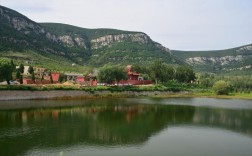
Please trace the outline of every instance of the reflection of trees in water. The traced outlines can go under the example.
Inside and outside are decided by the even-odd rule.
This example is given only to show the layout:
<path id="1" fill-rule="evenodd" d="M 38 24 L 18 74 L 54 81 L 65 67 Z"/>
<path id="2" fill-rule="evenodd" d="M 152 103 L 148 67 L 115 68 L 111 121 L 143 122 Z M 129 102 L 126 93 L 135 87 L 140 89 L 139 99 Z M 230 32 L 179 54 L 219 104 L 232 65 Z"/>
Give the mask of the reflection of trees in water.
<path id="1" fill-rule="evenodd" d="M 168 126 L 181 125 L 181 124 L 190 125 L 203 125 L 215 127 L 222 127 L 244 133 L 251 134 L 251 110 L 237 110 L 215 109 L 187 106 L 147 105 L 139 104 L 123 104 L 119 105 L 115 104 L 88 104 L 84 106 L 68 108 L 42 109 L 11 111 L 4 111 L 0 112 L 0 150 L 5 151 L 10 155 L 15 155 L 20 154 L 36 146 L 55 147 L 62 146 L 66 146 L 78 144 L 84 144 L 102 146 L 134 144 L 143 144 L 150 136 L 159 132 Z M 14 146 L 16 150 L 11 149 Z"/>
<path id="2" fill-rule="evenodd" d="M 158 105 L 141 105 L 137 104 L 131 105 L 109 105 L 104 104 L 100 105 L 90 105 L 79 107 L 51 109 L 39 109 L 19 111 L 0 112 L 0 137 L 4 139 L 0 141 L 0 150 L 5 150 L 10 147 L 20 147 L 15 150 L 7 149 L 9 153 L 20 149 L 19 153 L 35 146 L 39 146 L 54 147 L 72 145 L 81 143 L 93 145 L 115 145 L 136 144 L 140 144 L 146 141 L 150 136 L 159 132 L 170 124 L 189 122 L 191 122 L 194 112 L 194 107 L 182 107 Z M 8 136 L 6 134 L 13 130 L 19 131 L 19 134 Z"/>
<path id="3" fill-rule="evenodd" d="M 234 131 L 239 132 L 246 135 L 252 136 L 252 110 L 237 110 L 219 109 L 199 108 L 201 107 L 195 109 L 195 113 L 193 119 L 193 123 L 199 125 L 203 125 L 214 127 L 218 127 L 228 129 Z"/>

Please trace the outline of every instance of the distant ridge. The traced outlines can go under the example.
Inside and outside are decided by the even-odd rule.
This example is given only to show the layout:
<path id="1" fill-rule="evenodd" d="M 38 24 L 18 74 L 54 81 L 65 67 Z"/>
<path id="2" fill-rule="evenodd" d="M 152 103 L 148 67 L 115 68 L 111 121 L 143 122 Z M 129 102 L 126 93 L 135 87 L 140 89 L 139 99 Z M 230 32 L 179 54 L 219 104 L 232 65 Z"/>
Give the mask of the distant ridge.
<path id="1" fill-rule="evenodd" d="M 33 61 L 35 64 L 55 69 L 70 67 L 72 63 L 73 63 L 80 67 L 84 65 L 98 67 L 108 64 L 119 64 L 123 65 L 136 63 L 141 64 L 148 64 L 156 60 L 160 60 L 169 64 L 185 64 L 183 61 L 172 55 L 169 49 L 154 41 L 145 33 L 119 30 L 113 29 L 88 29 L 64 24 L 54 23 L 37 23 L 17 12 L 6 7 L 0 6 L 0 42 L 1 40 L 0 49 L 0 57 L 6 57 L 17 60 L 19 62 Z M 61 67 L 57 67 L 57 64 L 61 64 Z"/>
<path id="2" fill-rule="evenodd" d="M 195 68 L 196 70 L 201 71 L 207 72 L 222 73 L 231 73 L 229 72 L 238 73 L 252 73 L 252 44 L 247 45 L 243 46 L 240 47 L 222 50 L 204 51 L 185 51 L 171 50 L 172 54 L 176 56 Z"/>

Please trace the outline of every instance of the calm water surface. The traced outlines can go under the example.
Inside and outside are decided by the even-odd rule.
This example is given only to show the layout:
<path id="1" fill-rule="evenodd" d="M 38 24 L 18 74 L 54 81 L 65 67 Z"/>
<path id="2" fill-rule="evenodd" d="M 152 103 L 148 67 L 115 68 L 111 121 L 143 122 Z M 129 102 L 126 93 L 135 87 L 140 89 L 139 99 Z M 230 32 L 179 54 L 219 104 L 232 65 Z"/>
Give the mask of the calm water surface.
<path id="1" fill-rule="evenodd" d="M 24 156 L 44 155 L 49 156 L 77 156 L 81 155 L 92 156 L 155 156 L 214 156 L 251 156 L 252 150 L 252 100 L 233 100 L 198 98 L 169 98 L 165 99 L 137 98 L 127 99 L 110 99 L 55 101 L 44 101 L 40 100 L 32 101 L 0 101 L 0 156 L 13 156 L 17 155 Z"/>

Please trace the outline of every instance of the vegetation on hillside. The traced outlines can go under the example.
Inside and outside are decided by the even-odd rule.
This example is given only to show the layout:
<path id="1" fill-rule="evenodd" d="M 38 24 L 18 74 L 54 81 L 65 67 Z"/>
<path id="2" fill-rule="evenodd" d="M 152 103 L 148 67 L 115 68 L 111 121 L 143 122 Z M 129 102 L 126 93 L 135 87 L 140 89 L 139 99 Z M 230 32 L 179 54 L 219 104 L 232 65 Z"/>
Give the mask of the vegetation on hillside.
<path id="1" fill-rule="evenodd" d="M 240 74 L 245 75 L 252 74 L 252 69 L 251 65 L 252 59 L 252 45 L 245 45 L 240 47 L 222 50 L 202 51 L 184 51 L 172 50 L 172 54 L 185 61 L 189 58 L 205 58 L 196 63 L 192 62 L 191 63 L 191 64 L 197 72 L 202 72 L 206 71 L 214 73 L 223 73 L 231 75 Z M 234 59 L 227 58 L 231 56 L 232 57 L 238 57 Z"/>
<path id="2" fill-rule="evenodd" d="M 133 33 L 137 33 L 139 32 L 126 31 L 114 29 L 103 29 L 105 28 L 97 29 L 91 29 L 83 28 L 75 26 L 65 24 L 57 23 L 38 23 L 46 29 L 55 34 L 60 36 L 62 35 L 66 35 L 66 34 L 71 36 L 74 35 L 83 35 L 86 39 L 90 39 L 90 40 L 107 35 L 111 35 L 126 34 Z"/>
<path id="3" fill-rule="evenodd" d="M 153 41 L 145 34 L 141 32 L 136 32 L 111 29 L 88 29 L 64 24 L 54 23 L 37 23 L 31 20 L 19 13 L 13 10 L 0 6 L 3 13 L 0 17 L 1 21 L 0 26 L 0 56 L 12 59 L 16 62 L 23 63 L 26 61 L 33 61 L 37 63 L 32 65 L 41 65 L 50 69 L 68 68 L 69 64 L 75 63 L 78 66 L 91 66 L 100 67 L 110 63 L 116 65 L 118 64 L 125 65 L 137 62 L 141 64 L 149 64 L 155 60 L 161 60 L 169 64 L 173 64 L 180 65 L 184 63 L 168 52 L 164 47 Z M 137 34 L 145 35 L 140 37 L 140 40 L 148 40 L 148 42 L 140 43 L 131 38 L 123 37 L 118 42 L 113 39 L 109 42 L 111 45 L 104 46 L 97 48 L 92 47 L 92 40 L 109 35 L 126 35 L 128 34 L 132 35 Z M 60 67 L 55 66 L 56 63 L 61 63 Z"/>

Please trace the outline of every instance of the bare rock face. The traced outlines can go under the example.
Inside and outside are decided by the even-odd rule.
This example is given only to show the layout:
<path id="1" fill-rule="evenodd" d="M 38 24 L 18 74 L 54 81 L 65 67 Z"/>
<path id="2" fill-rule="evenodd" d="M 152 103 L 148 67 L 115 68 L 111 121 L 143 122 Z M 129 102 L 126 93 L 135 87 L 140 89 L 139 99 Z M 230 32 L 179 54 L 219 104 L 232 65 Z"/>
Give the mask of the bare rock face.
<path id="1" fill-rule="evenodd" d="M 60 36 L 58 39 L 63 43 L 67 45 L 69 47 L 73 47 L 74 46 L 74 42 L 71 36 L 65 35 L 64 36 Z"/>
<path id="2" fill-rule="evenodd" d="M 248 51 L 252 51 L 252 45 L 250 45 L 242 47 L 237 50 L 236 51 L 236 52 L 241 53 L 246 53 Z"/>
<path id="3" fill-rule="evenodd" d="M 114 43 L 125 42 L 129 41 L 130 42 L 136 42 L 141 44 L 145 44 L 154 43 L 155 46 L 160 49 L 170 53 L 170 50 L 167 48 L 158 43 L 153 42 L 149 36 L 143 33 L 133 33 L 131 34 L 126 34 L 112 35 L 108 35 L 104 36 L 91 40 L 92 48 L 93 49 L 97 49 L 101 48 L 105 46 L 110 46 Z"/>
<path id="4" fill-rule="evenodd" d="M 79 46 L 79 47 L 87 49 L 87 45 L 85 40 L 83 38 L 79 37 L 75 37 L 75 38 L 68 35 L 56 36 L 56 35 L 49 32 L 46 32 L 45 29 L 38 24 L 28 19 L 18 15 L 8 13 L 10 12 L 8 9 L 0 8 L 0 16 L 8 21 L 8 22 L 13 28 L 22 33 L 25 35 L 30 35 L 28 34 L 34 33 L 45 36 L 48 39 L 56 43 L 62 44 L 68 47 Z"/>
<path id="5" fill-rule="evenodd" d="M 9 11 L 5 9 L 0 8 L 0 15 L 8 21 L 8 22 L 12 27 L 20 32 L 24 33 L 26 35 L 32 33 L 30 32 L 35 32 L 37 34 L 45 34 L 45 30 L 39 25 L 32 21 L 26 18 L 21 17 L 16 15 L 9 15 Z"/>
<path id="6" fill-rule="evenodd" d="M 80 37 L 75 37 L 74 40 L 78 46 L 82 47 L 83 48 L 87 49 L 86 41 L 82 38 Z"/>
<path id="7" fill-rule="evenodd" d="M 82 38 L 80 37 L 75 37 L 75 38 L 68 35 L 62 35 L 64 36 L 59 36 L 58 39 L 59 41 L 68 47 L 70 47 L 79 46 L 79 47 L 87 49 L 86 41 Z"/>
<path id="8" fill-rule="evenodd" d="M 17 18 L 16 17 L 12 18 L 12 21 L 11 21 L 14 28 L 20 31 L 20 30 L 30 28 L 30 29 L 34 29 L 35 28 L 33 24 L 31 23 L 27 23 L 29 22 L 21 18 Z"/>
<path id="9" fill-rule="evenodd" d="M 47 31 L 46 36 L 47 38 L 55 42 L 58 42 L 58 40 L 56 36 L 55 35 L 48 32 Z"/>
<path id="10" fill-rule="evenodd" d="M 104 36 L 91 40 L 92 47 L 93 49 L 97 49 L 105 46 L 109 46 L 114 43 L 122 42 L 126 41 L 137 42 L 142 44 L 146 44 L 150 42 L 152 42 L 151 41 L 150 37 L 145 34 L 141 33 L 136 33 L 134 34 L 126 34 L 112 35 L 108 35 Z"/>
<path id="11" fill-rule="evenodd" d="M 170 53 L 171 55 L 171 53 L 170 49 L 165 47 L 158 43 L 155 43 L 155 46 L 162 50 L 163 50 Z"/>
<path id="12" fill-rule="evenodd" d="M 244 56 L 240 55 L 235 55 L 237 56 L 232 56 L 216 57 L 195 57 L 186 59 L 186 61 L 187 63 L 192 65 L 195 64 L 208 64 L 206 63 L 215 64 L 220 64 L 222 66 L 230 64 L 230 63 L 242 61 L 244 58 Z"/>

